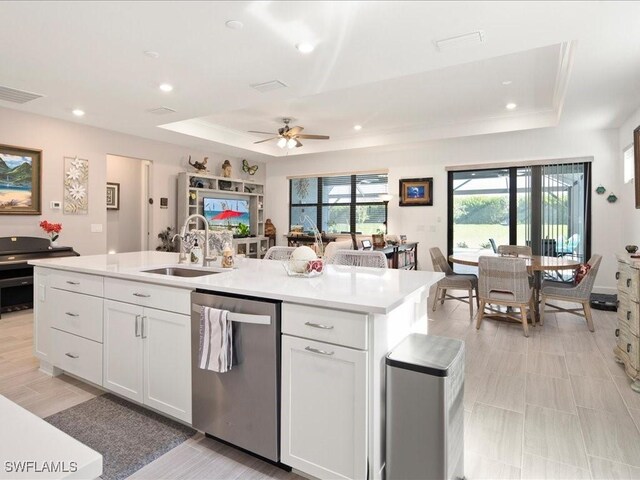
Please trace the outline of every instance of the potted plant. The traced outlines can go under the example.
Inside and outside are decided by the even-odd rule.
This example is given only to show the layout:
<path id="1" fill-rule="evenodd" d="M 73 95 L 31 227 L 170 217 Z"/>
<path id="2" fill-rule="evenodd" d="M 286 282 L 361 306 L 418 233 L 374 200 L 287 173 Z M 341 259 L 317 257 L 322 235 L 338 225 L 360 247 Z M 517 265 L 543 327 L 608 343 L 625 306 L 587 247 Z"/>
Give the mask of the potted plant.
<path id="1" fill-rule="evenodd" d="M 236 235 L 233 235 L 242 238 L 250 236 L 250 229 L 248 225 L 241 223 L 240 222 L 236 228 Z"/>
<path id="2" fill-rule="evenodd" d="M 50 223 L 44 219 L 39 225 L 45 232 L 49 236 L 51 245 L 50 248 L 58 246 L 56 242 L 59 237 L 59 234 L 62 229 L 62 223 Z"/>

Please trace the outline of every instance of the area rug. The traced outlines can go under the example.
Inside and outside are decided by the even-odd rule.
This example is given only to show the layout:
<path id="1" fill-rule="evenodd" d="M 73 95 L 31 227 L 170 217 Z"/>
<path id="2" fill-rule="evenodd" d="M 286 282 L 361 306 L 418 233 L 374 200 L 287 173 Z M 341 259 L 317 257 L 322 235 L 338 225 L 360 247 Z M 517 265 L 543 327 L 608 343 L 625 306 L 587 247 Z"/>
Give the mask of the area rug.
<path id="1" fill-rule="evenodd" d="M 195 434 L 195 430 L 111 394 L 105 394 L 45 418 L 46 421 L 103 455 L 103 474 L 101 478 L 107 480 L 117 480 L 126 478 L 144 466 L 180 444 Z"/>

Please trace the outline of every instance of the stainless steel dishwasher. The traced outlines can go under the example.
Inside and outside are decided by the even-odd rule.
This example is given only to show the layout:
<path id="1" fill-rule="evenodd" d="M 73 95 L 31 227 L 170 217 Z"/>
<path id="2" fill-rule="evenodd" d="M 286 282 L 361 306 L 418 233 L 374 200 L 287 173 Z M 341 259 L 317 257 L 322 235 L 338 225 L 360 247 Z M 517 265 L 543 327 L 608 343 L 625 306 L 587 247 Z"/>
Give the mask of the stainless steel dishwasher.
<path id="1" fill-rule="evenodd" d="M 280 326 L 281 302 L 197 290 L 192 293 L 191 337 L 192 343 L 192 393 L 193 427 L 207 434 L 275 462 L 280 461 L 280 416 L 279 412 L 280 398 Z M 229 372 L 221 373 L 200 369 L 198 363 L 200 332 L 200 314 L 202 306 L 228 310 L 233 330 L 233 348 L 238 362 Z"/>

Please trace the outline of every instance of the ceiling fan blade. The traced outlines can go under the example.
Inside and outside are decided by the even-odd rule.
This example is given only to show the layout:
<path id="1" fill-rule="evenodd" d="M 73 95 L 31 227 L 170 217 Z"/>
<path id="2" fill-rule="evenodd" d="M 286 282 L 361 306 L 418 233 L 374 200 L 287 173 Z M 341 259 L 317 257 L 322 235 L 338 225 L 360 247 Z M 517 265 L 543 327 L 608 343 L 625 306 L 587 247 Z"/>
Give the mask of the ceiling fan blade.
<path id="1" fill-rule="evenodd" d="M 295 136 L 297 137 L 295 138 L 314 139 L 328 139 L 331 137 L 324 135 L 320 135 L 304 134 L 300 134 Z"/>
<path id="2" fill-rule="evenodd" d="M 254 144 L 257 144 L 266 142 L 280 137 L 277 136 L 275 137 L 270 138 L 263 140 L 254 142 Z"/>
<path id="3" fill-rule="evenodd" d="M 288 133 L 293 136 L 294 135 L 296 135 L 304 129 L 304 127 L 298 126 L 294 126 L 289 129 Z"/>
<path id="4" fill-rule="evenodd" d="M 296 143 L 295 148 L 301 147 L 304 145 L 296 138 L 295 137 Z"/>
<path id="5" fill-rule="evenodd" d="M 270 132 L 254 131 L 248 131 L 248 133 L 255 133 L 264 134 L 273 135 L 274 133 L 275 132 Z"/>

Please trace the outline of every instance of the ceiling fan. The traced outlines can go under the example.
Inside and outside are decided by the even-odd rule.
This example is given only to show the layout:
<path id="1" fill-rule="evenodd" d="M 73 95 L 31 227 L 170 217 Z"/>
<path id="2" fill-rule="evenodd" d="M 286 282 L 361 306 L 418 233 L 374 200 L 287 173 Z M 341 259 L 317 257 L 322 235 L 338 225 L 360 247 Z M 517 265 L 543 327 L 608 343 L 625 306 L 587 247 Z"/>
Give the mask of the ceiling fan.
<path id="1" fill-rule="evenodd" d="M 278 129 L 277 135 L 267 139 L 254 142 L 254 144 L 263 143 L 271 140 L 278 139 L 277 145 L 281 148 L 285 148 L 286 147 L 290 149 L 303 146 L 299 139 L 312 139 L 325 140 L 330 138 L 329 136 L 323 135 L 302 134 L 303 127 L 299 126 L 289 127 L 290 118 L 283 118 L 284 126 Z M 251 133 L 255 133 L 273 135 L 273 132 L 249 131 Z"/>

